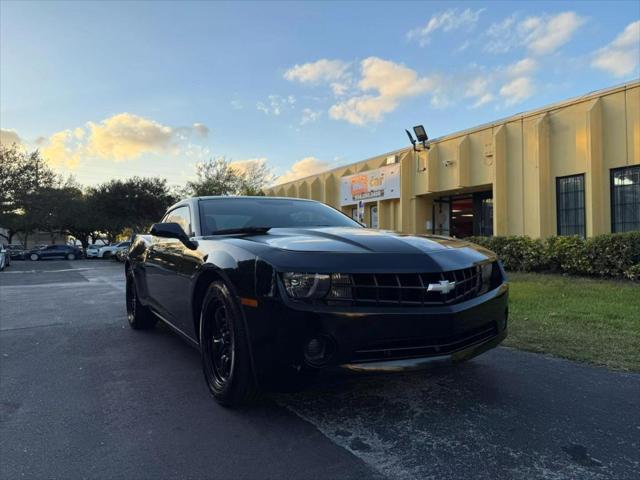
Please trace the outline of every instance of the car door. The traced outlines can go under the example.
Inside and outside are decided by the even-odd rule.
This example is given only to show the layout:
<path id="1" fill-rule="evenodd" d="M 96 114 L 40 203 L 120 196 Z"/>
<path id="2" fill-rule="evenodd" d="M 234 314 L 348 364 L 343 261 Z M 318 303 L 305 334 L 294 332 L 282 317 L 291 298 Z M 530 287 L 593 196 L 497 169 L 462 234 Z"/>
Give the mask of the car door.
<path id="1" fill-rule="evenodd" d="M 169 316 L 168 320 L 184 333 L 194 338 L 195 333 L 190 311 L 190 286 L 191 278 L 197 268 L 202 262 L 202 258 L 200 254 L 187 248 L 179 239 L 153 237 L 146 262 L 148 267 L 146 272 L 148 289 L 150 295 L 162 314 Z M 167 213 L 162 222 L 178 223 L 189 237 L 193 236 L 191 211 L 189 205 L 183 205 Z"/>
<path id="2" fill-rule="evenodd" d="M 57 246 L 53 245 L 50 245 L 45 247 L 41 250 L 37 252 L 40 257 L 44 259 L 50 259 L 55 258 L 56 254 L 56 250 Z"/>

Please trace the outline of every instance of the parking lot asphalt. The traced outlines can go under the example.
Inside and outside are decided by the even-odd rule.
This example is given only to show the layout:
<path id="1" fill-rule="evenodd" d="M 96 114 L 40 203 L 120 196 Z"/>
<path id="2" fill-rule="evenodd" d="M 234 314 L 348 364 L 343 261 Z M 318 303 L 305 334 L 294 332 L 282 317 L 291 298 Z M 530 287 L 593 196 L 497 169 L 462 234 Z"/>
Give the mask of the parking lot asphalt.
<path id="1" fill-rule="evenodd" d="M 238 410 L 224 409 L 211 400 L 203 383 L 198 353 L 162 326 L 146 333 L 130 330 L 125 317 L 123 265 L 109 261 L 85 260 L 78 261 L 16 262 L 0 275 L 0 478 L 295 478 L 333 478 L 446 479 L 451 478 L 638 479 L 640 470 L 640 375 L 616 372 L 501 347 L 460 366 L 408 374 L 372 375 L 332 372 L 322 375 L 310 389 L 298 394 L 266 394 L 258 404 Z"/>

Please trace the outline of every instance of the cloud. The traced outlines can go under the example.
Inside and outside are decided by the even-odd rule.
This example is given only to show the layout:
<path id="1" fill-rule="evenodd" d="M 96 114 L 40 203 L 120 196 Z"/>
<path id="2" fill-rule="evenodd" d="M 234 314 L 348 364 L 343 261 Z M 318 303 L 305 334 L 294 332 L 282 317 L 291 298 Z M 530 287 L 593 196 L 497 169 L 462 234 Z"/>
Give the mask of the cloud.
<path id="1" fill-rule="evenodd" d="M 591 66 L 605 71 L 616 77 L 621 77 L 630 76 L 637 73 L 640 55 L 640 20 L 629 24 L 611 43 L 595 52 Z"/>
<path id="2" fill-rule="evenodd" d="M 331 117 L 338 120 L 343 120 L 356 125 L 363 125 L 372 121 L 380 121 L 384 115 L 396 109 L 402 99 L 423 94 L 437 86 L 437 82 L 434 78 L 418 76 L 417 72 L 403 65 L 375 57 L 368 57 L 361 62 L 361 78 L 357 85 L 363 94 L 351 97 L 332 106 L 329 111 Z"/>
<path id="3" fill-rule="evenodd" d="M 68 129 L 56 133 L 50 136 L 46 144 L 41 151 L 43 157 L 54 167 L 65 167 L 71 169 L 76 168 L 80 163 L 82 155 L 81 150 L 78 145 L 78 140 L 84 136 L 84 130 L 81 137 L 78 128 L 73 131 Z"/>
<path id="4" fill-rule="evenodd" d="M 97 124 L 92 122 L 87 123 L 90 134 L 87 149 L 88 153 L 103 159 L 109 159 L 119 161 L 136 158 L 145 153 L 166 153 L 169 149 L 174 133 L 172 128 L 137 115 L 126 113 L 122 113 L 113 116 Z"/>
<path id="5" fill-rule="evenodd" d="M 456 8 L 433 14 L 424 27 L 419 27 L 409 31 L 406 36 L 410 40 L 417 40 L 420 46 L 424 46 L 430 43 L 430 38 L 433 33 L 439 30 L 446 32 L 463 28 L 470 29 L 477 23 L 480 16 L 484 9 L 473 10 L 468 8 L 462 11 Z"/>
<path id="6" fill-rule="evenodd" d="M 340 60 L 335 60 L 321 59 L 314 62 L 305 63 L 301 65 L 296 64 L 285 72 L 284 78 L 290 81 L 298 81 L 302 83 L 319 83 L 334 82 L 342 79 L 348 74 L 347 71 L 349 64 Z"/>
<path id="7" fill-rule="evenodd" d="M 537 66 L 536 60 L 529 58 L 524 58 L 519 61 L 507 66 L 507 71 L 508 75 L 515 77 L 520 76 L 527 75 L 531 73 L 536 70 Z"/>
<path id="8" fill-rule="evenodd" d="M 339 60 L 320 59 L 320 60 L 299 65 L 292 67 L 285 72 L 284 78 L 290 81 L 316 85 L 321 84 L 330 84 L 334 95 L 338 96 L 345 95 L 352 85 L 351 71 L 349 71 L 350 63 Z"/>
<path id="9" fill-rule="evenodd" d="M 496 97 L 489 91 L 492 83 L 490 78 L 486 76 L 474 78 L 467 86 L 464 96 L 467 98 L 475 98 L 475 102 L 471 106 L 471 108 L 477 108 L 493 101 Z"/>
<path id="10" fill-rule="evenodd" d="M 302 118 L 300 122 L 300 125 L 304 125 L 308 123 L 312 123 L 318 120 L 322 114 L 322 111 L 319 110 L 315 111 L 309 108 L 304 108 Z"/>
<path id="11" fill-rule="evenodd" d="M 492 23 L 486 33 L 488 39 L 485 45 L 485 51 L 492 53 L 505 53 L 514 47 L 514 43 L 518 42 L 517 33 L 514 29 L 516 22 L 516 16 L 514 14 L 498 22 Z"/>
<path id="12" fill-rule="evenodd" d="M 313 156 L 309 156 L 302 159 L 292 165 L 291 168 L 282 175 L 276 179 L 276 184 L 285 183 L 312 175 L 326 171 L 329 167 L 331 163 L 320 160 Z"/>
<path id="13" fill-rule="evenodd" d="M 278 95 L 273 94 L 268 96 L 268 102 L 263 102 L 261 101 L 256 103 L 257 110 L 261 111 L 267 115 L 279 116 L 282 112 L 284 110 L 291 107 L 295 104 L 296 100 L 293 95 L 289 95 L 285 97 Z"/>
<path id="14" fill-rule="evenodd" d="M 190 127 L 171 127 L 141 116 L 125 112 L 114 115 L 99 122 L 87 122 L 85 126 L 59 131 L 47 138 L 41 137 L 35 142 L 42 150 L 43 157 L 56 166 L 63 166 L 70 169 L 77 167 L 83 158 L 94 158 L 113 161 L 122 161 L 134 159 L 146 154 L 175 154 L 179 145 L 191 135 L 201 138 L 207 138 L 210 129 L 202 123 L 195 123 Z"/>
<path id="15" fill-rule="evenodd" d="M 549 17 L 546 22 L 540 17 L 532 17 L 523 21 L 523 27 L 527 31 L 525 41 L 528 49 L 534 53 L 539 55 L 551 53 L 569 41 L 577 29 L 584 23 L 584 19 L 573 12 L 564 12 L 557 15 Z"/>
<path id="16" fill-rule="evenodd" d="M 14 143 L 19 146 L 24 143 L 15 130 L 7 129 L 0 129 L 0 143 L 6 146 L 10 146 L 14 144 Z"/>
<path id="17" fill-rule="evenodd" d="M 543 55 L 552 53 L 569 41 L 580 26 L 585 22 L 584 18 L 571 11 L 567 11 L 554 15 L 530 16 L 519 22 L 515 14 L 491 25 L 486 33 L 488 39 L 484 50 L 492 53 L 505 53 L 519 46 L 525 46 L 533 55 Z"/>
<path id="18" fill-rule="evenodd" d="M 530 77 L 518 77 L 503 85 L 500 90 L 500 95 L 504 97 L 507 105 L 513 105 L 519 103 L 533 95 L 535 92 L 535 88 Z"/>
<path id="19" fill-rule="evenodd" d="M 201 123 L 195 123 L 191 126 L 195 134 L 201 138 L 207 138 L 210 131 L 210 129 L 205 125 Z"/>

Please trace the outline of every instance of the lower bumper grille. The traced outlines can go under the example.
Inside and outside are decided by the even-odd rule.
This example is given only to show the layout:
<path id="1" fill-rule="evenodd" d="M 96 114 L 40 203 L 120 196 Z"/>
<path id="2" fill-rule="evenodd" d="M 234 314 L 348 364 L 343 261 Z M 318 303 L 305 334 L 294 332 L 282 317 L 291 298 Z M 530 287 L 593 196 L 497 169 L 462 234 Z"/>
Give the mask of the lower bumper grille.
<path id="1" fill-rule="evenodd" d="M 424 357 L 428 357 L 451 354 L 476 344 L 485 342 L 496 336 L 498 332 L 495 324 L 491 324 L 456 335 L 437 339 L 401 339 L 368 345 L 356 351 L 352 359 L 352 363 L 363 362 Z"/>

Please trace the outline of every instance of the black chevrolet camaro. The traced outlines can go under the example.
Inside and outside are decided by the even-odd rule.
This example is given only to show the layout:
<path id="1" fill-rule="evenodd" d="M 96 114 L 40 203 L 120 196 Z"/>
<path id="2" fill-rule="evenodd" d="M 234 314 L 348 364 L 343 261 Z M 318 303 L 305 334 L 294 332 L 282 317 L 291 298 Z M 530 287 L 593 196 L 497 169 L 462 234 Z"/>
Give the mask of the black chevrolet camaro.
<path id="1" fill-rule="evenodd" d="M 200 350 L 205 379 L 213 396 L 225 406 L 241 403 L 257 390 L 301 383 L 324 367 L 336 366 L 364 370 L 399 370 L 419 368 L 427 364 L 463 361 L 498 345 L 506 336 L 508 309 L 508 288 L 504 271 L 493 253 L 467 242 L 443 237 L 401 234 L 365 228 L 341 212 L 319 202 L 288 198 L 250 197 L 201 197 L 184 200 L 171 207 L 161 221 L 153 225 L 148 235 L 136 235 L 126 261 L 126 301 L 129 324 L 136 329 L 152 328 L 159 318 Z"/>

